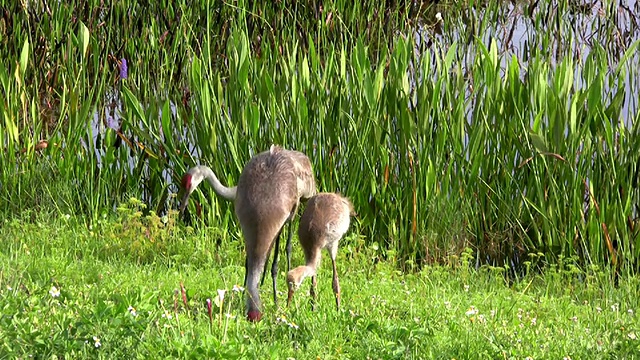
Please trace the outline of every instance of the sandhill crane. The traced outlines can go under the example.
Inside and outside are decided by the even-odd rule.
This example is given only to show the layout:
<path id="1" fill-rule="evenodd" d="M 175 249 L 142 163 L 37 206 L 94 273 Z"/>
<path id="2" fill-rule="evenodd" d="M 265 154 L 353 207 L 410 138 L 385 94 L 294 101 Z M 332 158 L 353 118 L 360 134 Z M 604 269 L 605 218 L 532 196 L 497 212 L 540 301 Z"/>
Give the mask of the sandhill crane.
<path id="1" fill-rule="evenodd" d="M 191 169 L 183 176 L 182 183 L 185 193 L 180 206 L 180 212 L 185 209 L 189 196 L 204 179 L 208 180 L 216 193 L 222 197 L 235 203 L 235 209 L 245 240 L 246 257 L 245 266 L 245 285 L 247 293 L 247 316 L 250 321 L 259 321 L 261 317 L 261 304 L 258 288 L 261 273 L 266 270 L 267 259 L 275 240 L 275 249 L 271 272 L 273 284 L 274 302 L 277 302 L 276 284 L 279 242 L 280 233 L 285 223 L 292 220 L 297 211 L 300 199 L 307 199 L 316 194 L 316 186 L 311 164 L 307 156 L 300 152 L 285 149 L 272 145 L 270 150 L 255 155 L 245 166 L 235 187 L 224 187 L 210 168 L 203 166 L 197 166 Z M 288 252 L 291 247 L 289 239 L 287 246 Z"/>
<path id="2" fill-rule="evenodd" d="M 312 309 L 315 309 L 317 279 L 316 274 L 321 258 L 321 249 L 327 249 L 333 265 L 333 288 L 337 310 L 340 306 L 340 289 L 336 265 L 336 258 L 339 241 L 349 228 L 350 216 L 354 214 L 353 207 L 350 201 L 346 198 L 334 193 L 319 193 L 308 200 L 307 205 L 300 220 L 298 231 L 299 240 L 304 252 L 306 265 L 300 266 L 289 271 L 287 275 L 288 291 L 287 306 L 291 301 L 295 290 L 299 288 L 303 280 L 308 276 L 312 277 L 311 291 L 312 301 Z"/>

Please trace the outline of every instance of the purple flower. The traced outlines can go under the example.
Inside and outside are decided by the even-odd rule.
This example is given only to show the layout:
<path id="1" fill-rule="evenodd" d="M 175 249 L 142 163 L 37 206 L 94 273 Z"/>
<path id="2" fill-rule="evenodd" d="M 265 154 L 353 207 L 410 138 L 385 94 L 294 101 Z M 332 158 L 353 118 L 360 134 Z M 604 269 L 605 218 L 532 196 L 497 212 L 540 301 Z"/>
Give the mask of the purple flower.
<path id="1" fill-rule="evenodd" d="M 212 313 L 212 308 L 211 299 L 209 298 L 207 299 L 206 300 L 207 310 L 210 322 L 211 323 L 213 322 Z"/>
<path id="2" fill-rule="evenodd" d="M 120 78 L 122 79 L 126 79 L 128 76 L 128 69 L 126 57 L 121 59 L 120 70 Z"/>

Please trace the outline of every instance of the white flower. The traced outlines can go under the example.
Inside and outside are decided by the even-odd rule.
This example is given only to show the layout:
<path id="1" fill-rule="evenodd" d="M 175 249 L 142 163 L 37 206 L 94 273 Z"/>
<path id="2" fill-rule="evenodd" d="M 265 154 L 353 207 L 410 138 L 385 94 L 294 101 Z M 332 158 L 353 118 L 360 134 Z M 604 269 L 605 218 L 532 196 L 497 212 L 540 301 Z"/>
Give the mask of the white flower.
<path id="1" fill-rule="evenodd" d="M 244 291 L 244 288 L 236 284 L 235 286 L 234 284 L 232 291 L 235 292 L 240 292 Z"/>
<path id="2" fill-rule="evenodd" d="M 478 311 L 474 306 L 470 306 L 469 310 L 467 310 L 465 314 L 468 316 L 470 316 L 474 315 L 478 313 Z"/>
<path id="3" fill-rule="evenodd" d="M 637 335 L 636 337 L 635 333 L 629 333 L 628 336 L 628 338 L 632 340 L 636 340 L 637 339 Z"/>
<path id="4" fill-rule="evenodd" d="M 631 309 L 627 309 L 629 310 L 627 311 L 629 315 L 633 315 L 634 313 L 635 312 Z"/>
<path id="5" fill-rule="evenodd" d="M 598 305 L 598 307 L 596 307 L 596 309 L 598 313 L 602 312 L 602 307 L 601 309 Z"/>
<path id="6" fill-rule="evenodd" d="M 490 312 L 490 316 L 493 317 L 495 317 L 496 313 L 496 311 L 492 309 Z"/>
<path id="7" fill-rule="evenodd" d="M 442 19 L 442 16 L 440 12 L 437 12 L 435 15 L 436 20 L 438 21 L 442 21 L 443 17 Z"/>
<path id="8" fill-rule="evenodd" d="M 227 290 L 222 289 L 218 289 L 217 291 L 218 295 L 219 296 L 214 299 L 214 302 L 218 307 L 222 307 L 226 291 Z"/>
<path id="9" fill-rule="evenodd" d="M 49 292 L 51 296 L 55 298 L 60 296 L 60 290 L 54 286 L 53 285 Z"/>
<path id="10" fill-rule="evenodd" d="M 534 326 L 537 324 L 537 320 L 535 317 L 531 319 L 531 325 Z"/>
<path id="11" fill-rule="evenodd" d="M 95 348 L 97 348 L 101 347 L 101 343 L 99 338 L 97 336 L 93 336 L 94 344 Z"/>
<path id="12" fill-rule="evenodd" d="M 464 287 L 464 291 L 467 292 L 469 291 L 469 285 L 466 285 L 465 283 Z"/>
<path id="13" fill-rule="evenodd" d="M 71 214 L 66 214 L 63 216 L 64 220 L 69 220 L 71 216 L 69 215 Z"/>
<path id="14" fill-rule="evenodd" d="M 136 317 L 138 315 L 136 309 L 134 307 L 130 306 L 128 308 L 129 313 L 133 316 Z"/>
<path id="15" fill-rule="evenodd" d="M 448 301 L 444 301 L 444 304 L 447 309 L 450 309 L 451 307 L 451 303 Z"/>

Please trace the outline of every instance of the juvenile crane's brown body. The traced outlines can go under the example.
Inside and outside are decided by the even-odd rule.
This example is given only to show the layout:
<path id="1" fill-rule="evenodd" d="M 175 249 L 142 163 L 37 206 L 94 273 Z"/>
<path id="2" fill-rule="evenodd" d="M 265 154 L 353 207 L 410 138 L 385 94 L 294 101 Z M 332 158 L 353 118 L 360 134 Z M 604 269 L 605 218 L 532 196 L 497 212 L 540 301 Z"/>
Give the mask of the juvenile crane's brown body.
<path id="1" fill-rule="evenodd" d="M 260 277 L 266 264 L 270 250 L 275 246 L 272 273 L 274 300 L 276 302 L 276 284 L 279 238 L 283 226 L 295 216 L 301 198 L 306 199 L 316 194 L 316 186 L 310 160 L 302 153 L 272 146 L 270 150 L 257 154 L 245 165 L 236 187 L 226 187 L 221 184 L 215 175 L 209 168 L 202 166 L 193 167 L 183 178 L 182 185 L 186 192 L 180 207 L 181 212 L 186 205 L 190 194 L 202 180 L 207 179 L 217 193 L 222 197 L 235 203 L 235 212 L 241 226 L 245 241 L 246 256 L 245 269 L 245 284 L 247 295 L 247 315 L 249 320 L 258 321 L 261 317 L 261 303 L 258 289 Z"/>
<path id="2" fill-rule="evenodd" d="M 320 263 L 322 249 L 327 249 L 331 259 L 333 268 L 333 288 L 337 310 L 340 306 L 340 289 L 336 265 L 336 259 L 339 241 L 349 228 L 350 217 L 353 213 L 353 207 L 350 201 L 346 198 L 334 193 L 319 193 L 310 199 L 300 220 L 298 232 L 299 240 L 304 252 L 306 265 L 297 267 L 287 273 L 287 282 L 289 287 L 288 298 L 288 306 L 292 299 L 294 291 L 298 289 L 304 279 L 308 276 L 312 277 L 311 291 L 312 301 L 312 308 L 315 308 L 315 303 L 317 292 L 316 288 L 317 284 L 316 274 Z"/>

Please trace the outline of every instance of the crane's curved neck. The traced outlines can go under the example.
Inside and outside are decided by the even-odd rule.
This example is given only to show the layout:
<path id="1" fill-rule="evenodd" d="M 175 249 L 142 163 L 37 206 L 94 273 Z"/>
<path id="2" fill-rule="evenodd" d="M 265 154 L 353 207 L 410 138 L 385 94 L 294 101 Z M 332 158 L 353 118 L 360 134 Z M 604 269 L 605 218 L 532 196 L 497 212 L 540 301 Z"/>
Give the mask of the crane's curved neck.
<path id="1" fill-rule="evenodd" d="M 220 196 L 227 200 L 231 201 L 235 201 L 237 192 L 237 186 L 231 187 L 227 187 L 221 184 L 221 183 L 213 171 L 210 168 L 206 167 L 202 169 L 205 178 L 213 188 L 216 193 Z"/>

